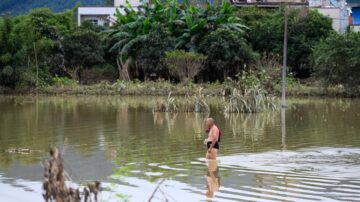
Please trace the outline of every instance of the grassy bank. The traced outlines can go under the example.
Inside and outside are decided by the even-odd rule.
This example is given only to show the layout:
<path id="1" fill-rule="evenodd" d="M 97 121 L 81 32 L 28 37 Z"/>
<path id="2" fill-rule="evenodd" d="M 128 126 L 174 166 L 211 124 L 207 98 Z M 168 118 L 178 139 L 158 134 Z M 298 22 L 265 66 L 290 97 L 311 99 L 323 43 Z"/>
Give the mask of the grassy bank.
<path id="1" fill-rule="evenodd" d="M 202 88 L 202 93 L 207 96 L 220 96 L 229 95 L 234 86 L 228 83 L 208 83 L 196 84 L 192 83 L 186 84 L 176 84 L 166 81 L 151 81 L 141 82 L 137 81 L 129 82 L 119 81 L 112 83 L 103 81 L 99 83 L 90 85 L 79 85 L 74 82 L 72 83 L 59 84 L 31 89 L 18 89 L 14 90 L 0 87 L 0 94 L 37 94 L 35 93 L 46 95 L 150 95 L 167 96 L 171 92 L 174 96 L 195 95 L 199 88 Z M 360 88 L 346 89 L 343 85 L 331 86 L 326 88 L 318 84 L 313 83 L 303 84 L 296 82 L 290 82 L 287 86 L 287 96 L 300 97 L 316 96 L 320 97 L 324 96 L 329 97 L 360 97 Z M 277 84 L 270 89 L 268 89 L 269 94 L 276 96 L 280 96 L 281 92 L 281 86 Z"/>

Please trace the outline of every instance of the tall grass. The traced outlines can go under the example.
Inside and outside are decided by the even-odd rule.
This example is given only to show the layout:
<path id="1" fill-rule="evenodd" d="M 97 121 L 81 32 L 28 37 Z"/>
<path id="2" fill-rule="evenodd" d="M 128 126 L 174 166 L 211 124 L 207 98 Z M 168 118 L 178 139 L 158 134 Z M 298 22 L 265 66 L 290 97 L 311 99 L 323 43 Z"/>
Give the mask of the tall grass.
<path id="1" fill-rule="evenodd" d="M 205 96 L 202 91 L 204 89 L 200 87 L 197 90 L 193 96 L 188 96 L 187 94 L 184 108 L 184 112 L 199 112 L 210 113 L 210 108 L 206 101 L 205 100 Z"/>
<path id="2" fill-rule="evenodd" d="M 170 91 L 166 99 L 159 99 L 156 101 L 152 111 L 155 112 L 177 112 L 178 110 L 178 106 L 174 97 L 173 98 Z"/>
<path id="3" fill-rule="evenodd" d="M 232 93 L 229 97 L 229 99 L 225 106 L 224 112 L 227 113 L 256 113 L 261 112 L 267 110 L 272 110 L 277 109 L 276 102 L 276 98 L 274 97 L 268 96 L 266 91 L 259 85 L 256 85 L 247 89 L 246 89 L 242 92 L 236 88 L 233 89 Z"/>

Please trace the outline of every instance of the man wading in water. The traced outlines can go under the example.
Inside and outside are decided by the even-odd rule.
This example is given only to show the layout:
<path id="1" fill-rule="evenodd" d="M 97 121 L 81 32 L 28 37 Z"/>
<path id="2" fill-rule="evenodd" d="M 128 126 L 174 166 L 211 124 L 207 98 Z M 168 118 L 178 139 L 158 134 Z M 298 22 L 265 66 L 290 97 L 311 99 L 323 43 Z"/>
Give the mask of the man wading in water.
<path id="1" fill-rule="evenodd" d="M 204 140 L 204 144 L 206 144 L 208 149 L 206 155 L 206 159 L 216 160 L 217 154 L 219 148 L 219 144 L 221 136 L 221 132 L 217 126 L 216 127 L 215 122 L 213 118 L 207 118 L 206 123 L 208 130 L 207 129 L 208 134 L 208 138 Z"/>

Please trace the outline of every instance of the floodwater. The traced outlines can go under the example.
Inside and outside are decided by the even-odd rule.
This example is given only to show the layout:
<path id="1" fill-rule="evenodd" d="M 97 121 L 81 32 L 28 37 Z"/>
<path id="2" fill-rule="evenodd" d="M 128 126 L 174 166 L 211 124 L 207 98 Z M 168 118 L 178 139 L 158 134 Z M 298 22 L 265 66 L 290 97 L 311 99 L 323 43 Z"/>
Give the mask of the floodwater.
<path id="1" fill-rule="evenodd" d="M 78 184 L 88 181 L 100 180 L 108 190 L 101 193 L 101 201 L 148 201 L 153 194 L 152 201 L 360 201 L 360 99 L 298 99 L 289 101 L 289 107 L 281 118 L 281 111 L 252 114 L 236 114 L 225 116 L 216 100 L 211 105 L 212 113 L 223 133 L 217 162 L 205 162 L 205 147 L 202 142 L 205 138 L 203 120 L 208 115 L 197 113 L 152 113 L 151 107 L 156 97 L 38 97 L 16 96 L 14 97 L 0 97 L 0 201 L 42 201 L 41 183 L 43 170 L 41 163 L 47 156 L 48 145 L 55 145 L 63 151 L 65 162 L 65 169 L 73 181 Z M 11 151 L 15 148 L 31 149 L 21 153 Z"/>

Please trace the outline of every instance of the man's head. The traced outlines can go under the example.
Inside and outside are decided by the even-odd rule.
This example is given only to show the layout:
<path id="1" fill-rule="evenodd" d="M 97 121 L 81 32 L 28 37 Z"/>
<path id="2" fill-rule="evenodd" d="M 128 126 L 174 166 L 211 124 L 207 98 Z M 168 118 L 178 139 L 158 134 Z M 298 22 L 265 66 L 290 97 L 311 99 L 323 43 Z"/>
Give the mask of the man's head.
<path id="1" fill-rule="evenodd" d="M 210 117 L 206 119 L 206 124 L 208 128 L 211 128 L 215 123 L 214 119 Z"/>

